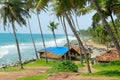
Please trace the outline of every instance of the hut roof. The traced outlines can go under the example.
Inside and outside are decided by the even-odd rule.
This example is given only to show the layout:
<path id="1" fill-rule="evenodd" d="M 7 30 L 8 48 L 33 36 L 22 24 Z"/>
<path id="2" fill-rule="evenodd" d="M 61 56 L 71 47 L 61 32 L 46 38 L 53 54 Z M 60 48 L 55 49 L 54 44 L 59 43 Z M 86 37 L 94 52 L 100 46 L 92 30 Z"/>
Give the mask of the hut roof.
<path id="1" fill-rule="evenodd" d="M 107 62 L 115 60 L 118 60 L 119 58 L 117 50 L 110 50 L 106 52 L 101 55 L 96 57 L 97 62 L 98 61 Z"/>
<path id="2" fill-rule="evenodd" d="M 51 52 L 47 52 L 47 56 L 49 59 L 58 59 L 62 57 L 64 55 L 59 54 L 55 54 Z M 43 58 L 47 57 L 46 56 L 44 53 L 41 53 L 40 57 Z"/>
<path id="3" fill-rule="evenodd" d="M 50 47 L 46 48 L 46 49 L 47 52 L 51 52 L 55 54 L 57 54 L 64 55 L 68 50 L 68 48 L 64 47 Z M 46 50 L 44 49 L 42 49 L 38 52 L 44 52 Z"/>
<path id="4" fill-rule="evenodd" d="M 56 59 L 60 58 L 65 54 L 68 52 L 68 48 L 64 47 L 47 47 L 46 49 L 47 53 L 47 56 L 49 59 Z M 40 57 L 43 58 L 45 58 L 46 56 L 44 52 L 45 52 L 45 49 L 40 49 L 42 50 L 38 51 L 40 53 Z"/>
<path id="5" fill-rule="evenodd" d="M 71 48 L 78 52 L 80 54 L 81 51 L 80 50 L 78 46 L 72 46 Z M 87 53 L 91 53 L 93 52 L 86 49 Z M 85 54 L 83 52 L 82 50 L 82 54 Z"/>

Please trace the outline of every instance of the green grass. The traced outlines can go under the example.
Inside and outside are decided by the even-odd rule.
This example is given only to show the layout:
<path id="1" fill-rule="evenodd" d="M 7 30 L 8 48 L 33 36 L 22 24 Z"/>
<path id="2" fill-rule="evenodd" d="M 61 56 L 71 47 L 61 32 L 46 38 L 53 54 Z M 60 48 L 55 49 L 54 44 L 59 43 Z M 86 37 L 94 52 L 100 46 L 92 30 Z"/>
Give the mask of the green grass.
<path id="1" fill-rule="evenodd" d="M 63 72 L 78 72 L 78 67 L 74 62 L 67 60 L 63 60 L 65 61 L 62 61 L 58 63 L 50 69 L 47 71 L 50 73 Z"/>
<path id="2" fill-rule="evenodd" d="M 19 71 L 23 70 L 19 67 L 20 66 L 14 67 L 9 66 L 4 69 L 0 69 L 0 72 L 10 72 Z"/>
<path id="3" fill-rule="evenodd" d="M 32 66 L 32 67 L 37 66 L 53 66 L 59 62 L 54 60 L 49 60 L 47 64 L 45 60 L 36 60 L 35 62 L 31 62 L 27 64 L 24 65 L 25 67 Z"/>
<path id="4" fill-rule="evenodd" d="M 24 67 L 35 67 L 35 66 L 53 66 L 59 62 L 54 60 L 49 60 L 49 62 L 48 63 L 45 62 L 45 60 L 37 60 L 37 61 L 31 62 L 23 65 Z M 0 72 L 13 72 L 13 71 L 21 71 L 22 69 L 20 68 L 20 66 L 17 66 L 17 67 L 11 67 L 11 66 L 6 67 L 5 69 L 0 69 Z M 24 70 L 24 69 L 23 70 Z"/>
<path id="5" fill-rule="evenodd" d="M 80 68 L 81 68 L 85 66 L 86 65 L 82 64 L 79 63 L 75 65 L 79 66 L 77 67 Z"/>
<path id="6" fill-rule="evenodd" d="M 120 66 L 119 65 L 115 65 L 105 64 L 95 64 L 97 65 L 93 65 L 93 69 L 94 68 L 98 70 L 100 71 L 90 74 L 88 74 L 86 75 L 93 76 L 101 76 L 114 77 L 120 77 Z"/>
<path id="7" fill-rule="evenodd" d="M 48 74 L 43 74 L 41 75 L 29 76 L 27 76 L 22 78 L 16 79 L 19 80 L 43 80 L 48 77 Z"/>

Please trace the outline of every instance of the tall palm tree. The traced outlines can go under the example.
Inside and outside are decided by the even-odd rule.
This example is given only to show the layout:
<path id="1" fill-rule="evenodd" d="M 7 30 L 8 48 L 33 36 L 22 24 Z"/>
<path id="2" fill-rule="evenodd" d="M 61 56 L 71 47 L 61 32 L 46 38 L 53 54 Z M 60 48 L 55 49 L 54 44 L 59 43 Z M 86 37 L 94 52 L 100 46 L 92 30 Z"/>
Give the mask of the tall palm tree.
<path id="1" fill-rule="evenodd" d="M 28 25 L 30 33 L 31 38 L 33 43 L 34 48 L 36 57 L 36 59 L 39 59 L 38 56 L 36 47 L 35 42 L 33 37 L 32 32 L 30 25 L 30 22 L 28 18 Z"/>
<path id="2" fill-rule="evenodd" d="M 119 4 L 118 6 L 118 2 L 120 1 L 116 0 L 108 0 L 104 1 L 99 1 L 99 4 L 101 8 L 101 10 L 103 14 L 106 19 L 109 17 L 111 18 L 113 28 L 112 29 L 114 30 L 112 30 L 114 33 L 119 43 L 119 40 L 120 42 L 119 35 L 117 29 L 117 27 L 115 23 L 113 18 L 113 14 L 117 16 L 118 12 L 117 14 L 116 11 L 113 9 L 115 9 L 119 6 L 120 6 Z M 98 23 L 102 20 L 101 19 L 98 13 L 95 13 L 94 17 L 93 15 L 93 19 L 94 23 Z M 100 5 L 100 3 L 103 4 L 104 4 L 105 5 Z M 103 2 L 104 2 L 105 3 L 103 3 Z"/>
<path id="3" fill-rule="evenodd" d="M 74 27 L 72 22 L 70 18 L 70 15 L 72 8 L 76 7 L 77 3 L 73 1 L 76 1 L 74 0 L 69 0 L 71 1 L 67 0 L 60 0 L 53 3 L 57 4 L 55 6 L 54 4 L 54 9 L 56 13 L 57 17 L 59 15 L 60 16 L 64 16 L 66 19 L 71 29 L 78 41 L 79 46 L 80 44 L 79 48 L 83 50 L 85 54 L 86 62 L 87 64 L 88 72 L 91 73 L 91 71 L 88 58 L 87 55 L 86 50 L 83 45 L 81 40 L 80 39 L 78 34 L 77 33 L 76 29 Z M 77 2 L 80 3 L 80 1 Z M 74 2 L 71 2 L 72 1 Z M 84 4 L 84 3 L 83 2 L 83 4 Z M 72 6 L 72 7 L 71 8 L 71 6 Z"/>
<path id="4" fill-rule="evenodd" d="M 50 0 L 34 0 L 36 5 L 35 6 L 36 11 L 37 13 L 37 17 L 39 25 L 40 30 L 43 43 L 43 45 L 45 49 L 46 63 L 48 63 L 47 52 L 44 38 L 42 28 L 40 21 L 39 14 L 41 10 L 45 10 L 47 8 L 45 8 L 47 5 L 49 1 Z"/>
<path id="5" fill-rule="evenodd" d="M 25 4 L 20 0 L 9 0 L 5 1 L 1 1 L 2 6 L 0 10 L 0 15 L 2 20 L 3 18 L 3 25 L 6 26 L 8 22 L 11 23 L 13 32 L 14 33 L 14 37 L 16 42 L 16 45 L 18 53 L 20 65 L 21 69 L 23 69 L 22 61 L 21 60 L 21 56 L 20 52 L 18 39 L 16 33 L 15 22 L 17 22 L 21 27 L 21 25 L 25 25 L 26 23 L 24 17 L 24 16 L 28 16 L 28 12 L 23 8 L 23 4 Z"/>
<path id="6" fill-rule="evenodd" d="M 30 33 L 30 34 L 34 48 L 35 53 L 36 57 L 36 59 L 40 59 L 38 57 L 37 50 L 33 36 L 30 24 L 30 21 L 28 17 L 27 16 L 28 21 L 28 25 Z M 33 0 L 26 0 L 25 3 L 27 4 L 24 5 L 25 9 L 29 12 L 32 12 L 33 10 L 34 4 Z"/>
<path id="7" fill-rule="evenodd" d="M 71 60 L 70 49 L 70 44 L 68 36 L 67 27 L 66 28 L 65 18 L 64 17 L 60 19 L 62 24 L 63 30 L 64 30 L 67 42 L 67 46 L 69 50 L 68 51 L 69 56 L 69 60 Z"/>
<path id="8" fill-rule="evenodd" d="M 113 33 L 111 29 L 109 24 L 107 22 L 101 10 L 101 9 L 98 4 L 96 0 L 91 0 L 92 3 L 95 7 L 97 11 L 97 12 L 102 20 L 103 23 L 109 34 L 111 38 L 117 49 L 119 53 L 119 59 L 120 57 L 120 46 L 117 39 Z"/>
<path id="9" fill-rule="evenodd" d="M 52 21 L 51 23 L 50 21 L 50 25 L 49 23 L 48 28 L 52 31 L 54 39 L 56 45 L 57 47 L 56 37 L 55 33 L 55 29 L 57 29 L 57 27 L 59 24 L 60 23 L 56 23 Z"/>

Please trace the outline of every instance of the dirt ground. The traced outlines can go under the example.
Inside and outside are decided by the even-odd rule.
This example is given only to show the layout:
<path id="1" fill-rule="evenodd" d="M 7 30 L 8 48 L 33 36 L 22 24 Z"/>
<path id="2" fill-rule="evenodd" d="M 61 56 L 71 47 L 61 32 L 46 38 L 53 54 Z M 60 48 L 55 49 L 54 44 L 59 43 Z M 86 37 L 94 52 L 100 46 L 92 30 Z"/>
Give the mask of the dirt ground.
<path id="1" fill-rule="evenodd" d="M 79 68 L 78 73 L 66 72 L 59 73 L 52 76 L 44 80 L 120 80 L 120 79 L 109 77 L 101 77 L 87 76 L 82 76 L 81 73 L 87 73 L 87 67 L 86 66 L 82 68 Z M 92 72 L 96 72 L 98 71 L 92 68 L 91 69 Z"/>
<path id="2" fill-rule="evenodd" d="M 0 72 L 0 80 L 17 80 L 15 79 L 23 77 L 28 76 L 37 75 L 42 74 L 49 68 L 51 67 L 29 67 L 25 68 L 25 69 L 21 71 L 11 72 Z"/>
<path id="3" fill-rule="evenodd" d="M 79 68 L 78 73 L 66 72 L 60 73 L 56 73 L 58 74 L 53 75 L 50 77 L 44 80 L 119 80 L 119 79 L 107 77 L 98 77 L 86 76 L 82 76 L 81 73 L 87 73 L 87 70 L 86 66 L 82 68 Z M 25 68 L 25 69 L 21 71 L 11 72 L 0 72 L 0 80 L 17 80 L 15 79 L 19 78 L 27 76 L 30 76 L 37 75 L 45 73 L 45 71 L 49 68 L 51 67 L 29 67 Z M 92 72 L 96 72 L 98 70 L 96 70 L 92 68 Z"/>

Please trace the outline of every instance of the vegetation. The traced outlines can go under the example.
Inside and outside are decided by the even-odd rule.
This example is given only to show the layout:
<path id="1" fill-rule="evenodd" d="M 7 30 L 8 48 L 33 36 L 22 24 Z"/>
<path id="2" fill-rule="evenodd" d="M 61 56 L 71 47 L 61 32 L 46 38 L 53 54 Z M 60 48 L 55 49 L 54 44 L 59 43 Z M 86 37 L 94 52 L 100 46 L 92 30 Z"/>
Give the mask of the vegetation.
<path id="1" fill-rule="evenodd" d="M 0 72 L 12 72 L 17 71 L 21 71 L 21 68 L 17 66 L 16 67 L 8 66 L 8 67 L 1 69 L 0 68 Z M 23 70 L 24 70 L 24 69 L 23 68 Z"/>
<path id="2" fill-rule="evenodd" d="M 109 63 L 104 63 L 93 65 L 93 68 L 100 70 L 99 71 L 91 74 L 87 74 L 87 75 L 96 76 L 103 76 L 116 77 L 120 77 L 120 65 L 119 67 L 120 61 L 112 61 Z"/>
<path id="3" fill-rule="evenodd" d="M 120 30 L 119 26 L 120 12 L 120 0 L 81 0 L 1 0 L 0 2 L 1 6 L 0 13 L 0 20 L 1 18 L 4 26 L 5 26 L 4 29 L 10 23 L 12 27 L 16 44 L 16 46 L 18 53 L 20 64 L 20 65 L 23 70 L 23 66 L 22 64 L 20 51 L 19 46 L 19 42 L 16 33 L 16 29 L 15 24 L 16 22 L 21 26 L 26 24 L 26 22 L 25 18 L 27 18 L 31 15 L 29 15 L 30 12 L 28 11 L 32 10 L 32 12 L 36 11 L 38 22 L 41 34 L 41 38 L 43 42 L 43 45 L 45 49 L 46 57 L 46 63 L 48 63 L 46 47 L 44 38 L 43 33 L 42 27 L 40 23 L 40 19 L 39 14 L 43 11 L 47 11 L 48 6 L 50 6 L 53 12 L 58 19 L 62 24 L 65 30 L 66 37 L 68 36 L 67 33 L 67 28 L 66 24 L 68 24 L 76 38 L 77 38 L 79 46 L 79 49 L 85 53 L 86 53 L 86 50 L 80 38 L 79 37 L 76 26 L 77 24 L 78 26 L 77 21 L 76 19 L 76 24 L 75 25 L 75 21 L 73 18 L 74 15 L 77 16 L 77 12 L 79 16 L 84 15 L 90 12 L 91 11 L 96 11 L 92 19 L 93 20 L 92 27 L 93 28 L 89 29 L 90 32 L 95 39 L 99 42 L 104 44 L 112 41 L 114 44 L 119 53 L 119 58 L 120 56 L 120 43 L 119 45 L 120 37 Z M 88 72 L 91 73 L 88 57 L 85 55 L 86 62 L 87 66 Z M 68 46 L 69 48 L 69 41 L 67 37 Z M 114 18 L 113 15 L 115 16 L 115 19 L 112 18 Z M 110 18 L 110 20 L 106 20 L 109 18 Z M 50 4 L 48 3 L 51 2 Z M 111 22 L 108 22 L 109 21 Z M 81 59 L 82 61 L 82 58 Z"/>
<path id="4" fill-rule="evenodd" d="M 40 60 L 42 61 L 37 60 L 36 62 L 32 62 L 25 65 L 26 67 L 29 66 L 52 66 L 52 68 L 48 69 L 47 72 L 41 75 L 29 76 L 27 76 L 22 78 L 16 79 L 19 80 L 43 80 L 48 77 L 50 76 L 48 76 L 49 72 L 50 74 L 54 73 L 53 74 L 57 72 L 77 72 L 78 70 L 78 66 L 80 68 L 84 66 L 85 65 L 77 64 L 73 63 L 75 62 L 69 61 L 60 61 L 62 62 L 55 61 L 51 61 L 50 59 L 48 64 L 46 64 L 45 60 Z"/>
<path id="5" fill-rule="evenodd" d="M 56 23 L 52 21 L 51 23 L 50 21 L 50 25 L 49 23 L 48 27 L 52 32 L 56 46 L 57 46 L 56 37 L 55 33 L 55 29 L 57 29 L 57 27 L 59 24 L 60 23 Z"/>
<path id="6" fill-rule="evenodd" d="M 44 60 L 37 60 L 34 62 L 32 62 L 24 65 L 27 67 L 28 66 L 34 66 L 32 67 L 37 66 L 53 66 L 59 62 L 54 60 L 49 60 L 49 63 L 48 64 L 44 62 L 47 62 Z"/>
<path id="7" fill-rule="evenodd" d="M 27 76 L 22 78 L 16 79 L 19 80 L 43 80 L 49 76 L 47 74 L 43 74 L 41 75 L 31 76 Z"/>
<path id="8" fill-rule="evenodd" d="M 63 61 L 59 63 L 54 66 L 53 67 L 50 71 L 61 72 L 77 72 L 78 70 L 78 66 L 73 62 L 68 60 L 64 60 L 66 61 Z"/>
<path id="9" fill-rule="evenodd" d="M 88 30 L 89 34 L 90 33 L 94 40 L 92 41 L 94 41 L 101 44 L 106 44 L 111 42 L 112 41 L 107 31 L 102 23 L 98 24 L 97 23 L 96 27 L 89 27 Z M 117 19 L 113 22 L 115 22 L 117 26 L 119 26 L 120 24 L 119 25 L 119 20 Z M 117 28 L 117 32 L 118 32 L 120 38 L 120 34 L 119 27 L 116 27 Z M 110 25 L 113 30 L 112 22 L 109 22 Z"/>

